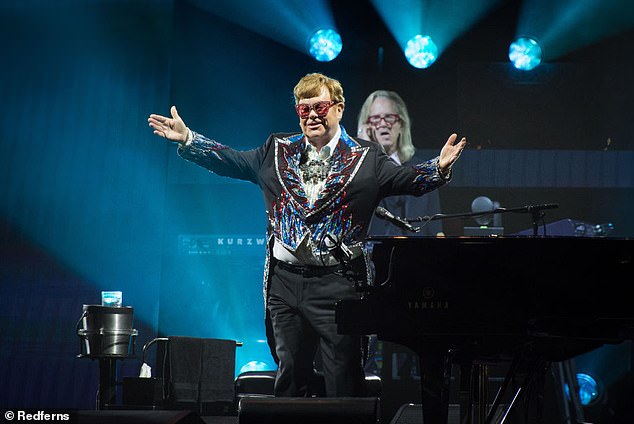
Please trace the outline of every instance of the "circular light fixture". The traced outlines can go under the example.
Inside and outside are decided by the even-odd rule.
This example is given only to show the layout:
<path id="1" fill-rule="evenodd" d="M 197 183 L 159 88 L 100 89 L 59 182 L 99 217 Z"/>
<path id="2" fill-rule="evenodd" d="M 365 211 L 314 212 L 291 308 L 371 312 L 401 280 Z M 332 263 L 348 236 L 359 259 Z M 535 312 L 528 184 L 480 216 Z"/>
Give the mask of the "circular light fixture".
<path id="1" fill-rule="evenodd" d="M 576 376 L 578 388 L 579 401 L 584 407 L 595 403 L 600 396 L 600 392 L 599 385 L 596 379 L 589 374 L 585 373 L 577 373 Z M 567 398 L 570 399 L 570 389 L 568 384 L 566 383 L 564 387 Z"/>
<path id="2" fill-rule="evenodd" d="M 239 373 L 241 373 L 251 371 L 264 371 L 270 369 L 270 367 L 266 362 L 254 360 L 255 361 L 250 361 L 246 363 L 240 368 Z"/>
<path id="3" fill-rule="evenodd" d="M 473 213 L 482 213 L 482 215 L 475 215 L 474 220 L 481 226 L 488 226 L 492 224 L 494 220 L 494 214 L 486 213 L 494 210 L 500 207 L 499 202 L 494 202 L 489 198 L 485 196 L 479 196 L 474 199 L 471 204 L 471 209 Z"/>
<path id="4" fill-rule="evenodd" d="M 510 44 L 509 51 L 509 58 L 514 67 L 520 70 L 528 71 L 533 69 L 541 63 L 543 55 L 542 49 L 539 43 L 534 38 L 528 37 L 518 37 Z"/>
<path id="5" fill-rule="evenodd" d="M 331 61 L 338 56 L 342 49 L 342 40 L 340 34 L 336 31 L 332 29 L 320 29 L 313 33 L 309 39 L 308 44 L 308 48 L 310 55 L 318 61 L 323 62 Z"/>
<path id="6" fill-rule="evenodd" d="M 594 402 L 599 396 L 599 390 L 597 381 L 593 377 L 588 374 L 582 373 L 577 373 L 576 375 L 579 388 L 579 399 L 582 405 L 587 406 Z"/>
<path id="7" fill-rule="evenodd" d="M 405 56 L 410 64 L 415 67 L 421 69 L 429 67 L 434 63 L 438 56 L 438 48 L 430 36 L 417 35 L 408 41 L 404 50 Z"/>

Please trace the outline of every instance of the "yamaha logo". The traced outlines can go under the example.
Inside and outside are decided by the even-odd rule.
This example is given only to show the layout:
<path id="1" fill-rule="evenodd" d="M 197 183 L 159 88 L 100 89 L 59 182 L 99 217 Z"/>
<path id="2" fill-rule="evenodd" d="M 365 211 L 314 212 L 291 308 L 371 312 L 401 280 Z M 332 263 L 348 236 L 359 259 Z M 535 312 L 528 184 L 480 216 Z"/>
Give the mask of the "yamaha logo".
<path id="1" fill-rule="evenodd" d="M 422 289 L 421 295 L 419 299 L 411 299 L 407 301 L 408 309 L 417 311 L 420 310 L 445 310 L 449 309 L 449 300 L 443 300 L 435 299 L 435 288 L 427 286 Z"/>
<path id="2" fill-rule="evenodd" d="M 422 293 L 423 300 L 424 299 L 431 299 L 434 297 L 435 291 L 433 287 L 424 287 Z"/>

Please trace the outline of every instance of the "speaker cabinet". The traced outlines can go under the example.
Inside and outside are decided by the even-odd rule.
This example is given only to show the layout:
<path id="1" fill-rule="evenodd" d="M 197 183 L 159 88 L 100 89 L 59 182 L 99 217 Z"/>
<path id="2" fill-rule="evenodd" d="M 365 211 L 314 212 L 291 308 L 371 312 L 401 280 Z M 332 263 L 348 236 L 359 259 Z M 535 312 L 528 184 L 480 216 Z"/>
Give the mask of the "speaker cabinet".
<path id="1" fill-rule="evenodd" d="M 379 398 L 273 398 L 245 397 L 240 399 L 238 409 L 238 424 L 321 424 L 325 423 L 332 424 L 377 424 L 379 415 Z"/>
<path id="2" fill-rule="evenodd" d="M 249 371 L 239 374 L 235 381 L 235 387 L 236 395 L 240 397 L 251 396 L 255 395 L 261 397 L 274 395 L 274 387 L 276 376 L 276 371 Z"/>

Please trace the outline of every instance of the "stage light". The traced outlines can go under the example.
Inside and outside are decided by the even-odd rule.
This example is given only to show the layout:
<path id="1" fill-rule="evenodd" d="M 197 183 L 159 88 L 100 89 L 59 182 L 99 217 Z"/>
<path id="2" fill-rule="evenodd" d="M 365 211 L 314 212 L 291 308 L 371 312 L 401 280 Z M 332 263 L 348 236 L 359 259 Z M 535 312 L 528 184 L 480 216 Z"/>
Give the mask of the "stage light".
<path id="1" fill-rule="evenodd" d="M 590 375 L 586 373 L 577 373 L 576 375 L 579 392 L 579 401 L 583 406 L 587 406 L 593 404 L 600 396 L 599 385 L 597 381 Z M 565 391 L 568 398 L 570 398 L 570 393 L 568 383 L 565 386 Z"/>
<path id="2" fill-rule="evenodd" d="M 314 32 L 310 37 L 308 43 L 308 48 L 310 55 L 320 62 L 326 62 L 331 61 L 338 56 L 342 49 L 342 39 L 338 32 L 332 29 L 321 29 Z"/>
<path id="3" fill-rule="evenodd" d="M 467 31 L 494 7 L 504 0 L 480 0 L 476 1 L 464 0 L 441 1 L 423 0 L 369 0 L 404 53 L 410 40 L 415 50 L 416 39 L 411 40 L 413 35 L 420 34 L 421 39 L 426 35 L 433 39 L 433 60 L 429 54 L 428 58 L 414 64 L 408 57 L 408 61 L 415 67 L 420 68 L 428 67 L 444 53 L 455 40 Z M 423 49 L 432 49 L 431 45 Z"/>
<path id="4" fill-rule="evenodd" d="M 541 46 L 535 39 L 528 37 L 517 37 L 511 44 L 509 48 L 509 58 L 511 62 L 517 69 L 527 71 L 532 70 L 541 63 L 543 54 Z"/>
<path id="5" fill-rule="evenodd" d="M 537 39 L 543 51 L 543 60 L 551 63 L 571 52 L 596 43 L 601 40 L 624 31 L 630 31 L 634 23 L 634 2 L 619 0 L 560 0 L 556 1 L 540 0 L 522 1 L 517 20 L 516 36 L 529 34 Z"/>
<path id="6" fill-rule="evenodd" d="M 598 383 L 593 377 L 588 374 L 582 373 L 577 373 L 576 375 L 579 388 L 579 397 L 581 404 L 585 406 L 589 405 L 596 400 L 599 396 Z"/>
<path id="7" fill-rule="evenodd" d="M 253 360 L 255 361 L 250 361 L 245 364 L 240 368 L 239 373 L 242 373 L 250 371 L 263 371 L 270 370 L 270 367 L 266 362 Z"/>
<path id="8" fill-rule="evenodd" d="M 307 42 L 317 29 L 337 29 L 329 0 L 312 0 L 308 9 L 304 0 L 274 0 L 263 2 L 259 0 L 243 0 L 239 1 L 231 0 L 187 0 L 197 7 L 263 36 L 280 43 L 304 54 L 312 54 Z M 325 59 L 322 61 L 333 60 L 341 50 L 340 46 L 331 59 Z"/>
<path id="9" fill-rule="evenodd" d="M 420 69 L 429 67 L 433 64 L 438 56 L 438 48 L 432 39 L 428 36 L 417 35 L 408 41 L 404 50 L 404 53 L 409 63 L 413 66 Z"/>

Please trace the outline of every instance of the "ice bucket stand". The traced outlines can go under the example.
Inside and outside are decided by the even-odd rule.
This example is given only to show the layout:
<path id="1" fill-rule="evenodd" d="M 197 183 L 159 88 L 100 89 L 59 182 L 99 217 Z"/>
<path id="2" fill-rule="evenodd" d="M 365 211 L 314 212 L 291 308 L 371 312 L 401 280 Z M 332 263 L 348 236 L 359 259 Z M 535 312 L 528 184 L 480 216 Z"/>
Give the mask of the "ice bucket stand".
<path id="1" fill-rule="evenodd" d="M 83 305 L 82 314 L 77 324 L 77 334 L 80 338 L 80 353 L 77 358 L 99 359 L 99 384 L 96 405 L 97 410 L 106 409 L 116 404 L 117 369 L 116 362 L 119 359 L 135 358 L 135 339 L 138 334 L 137 330 L 133 329 L 133 308 L 128 306 L 116 307 L 96 305 Z"/>

